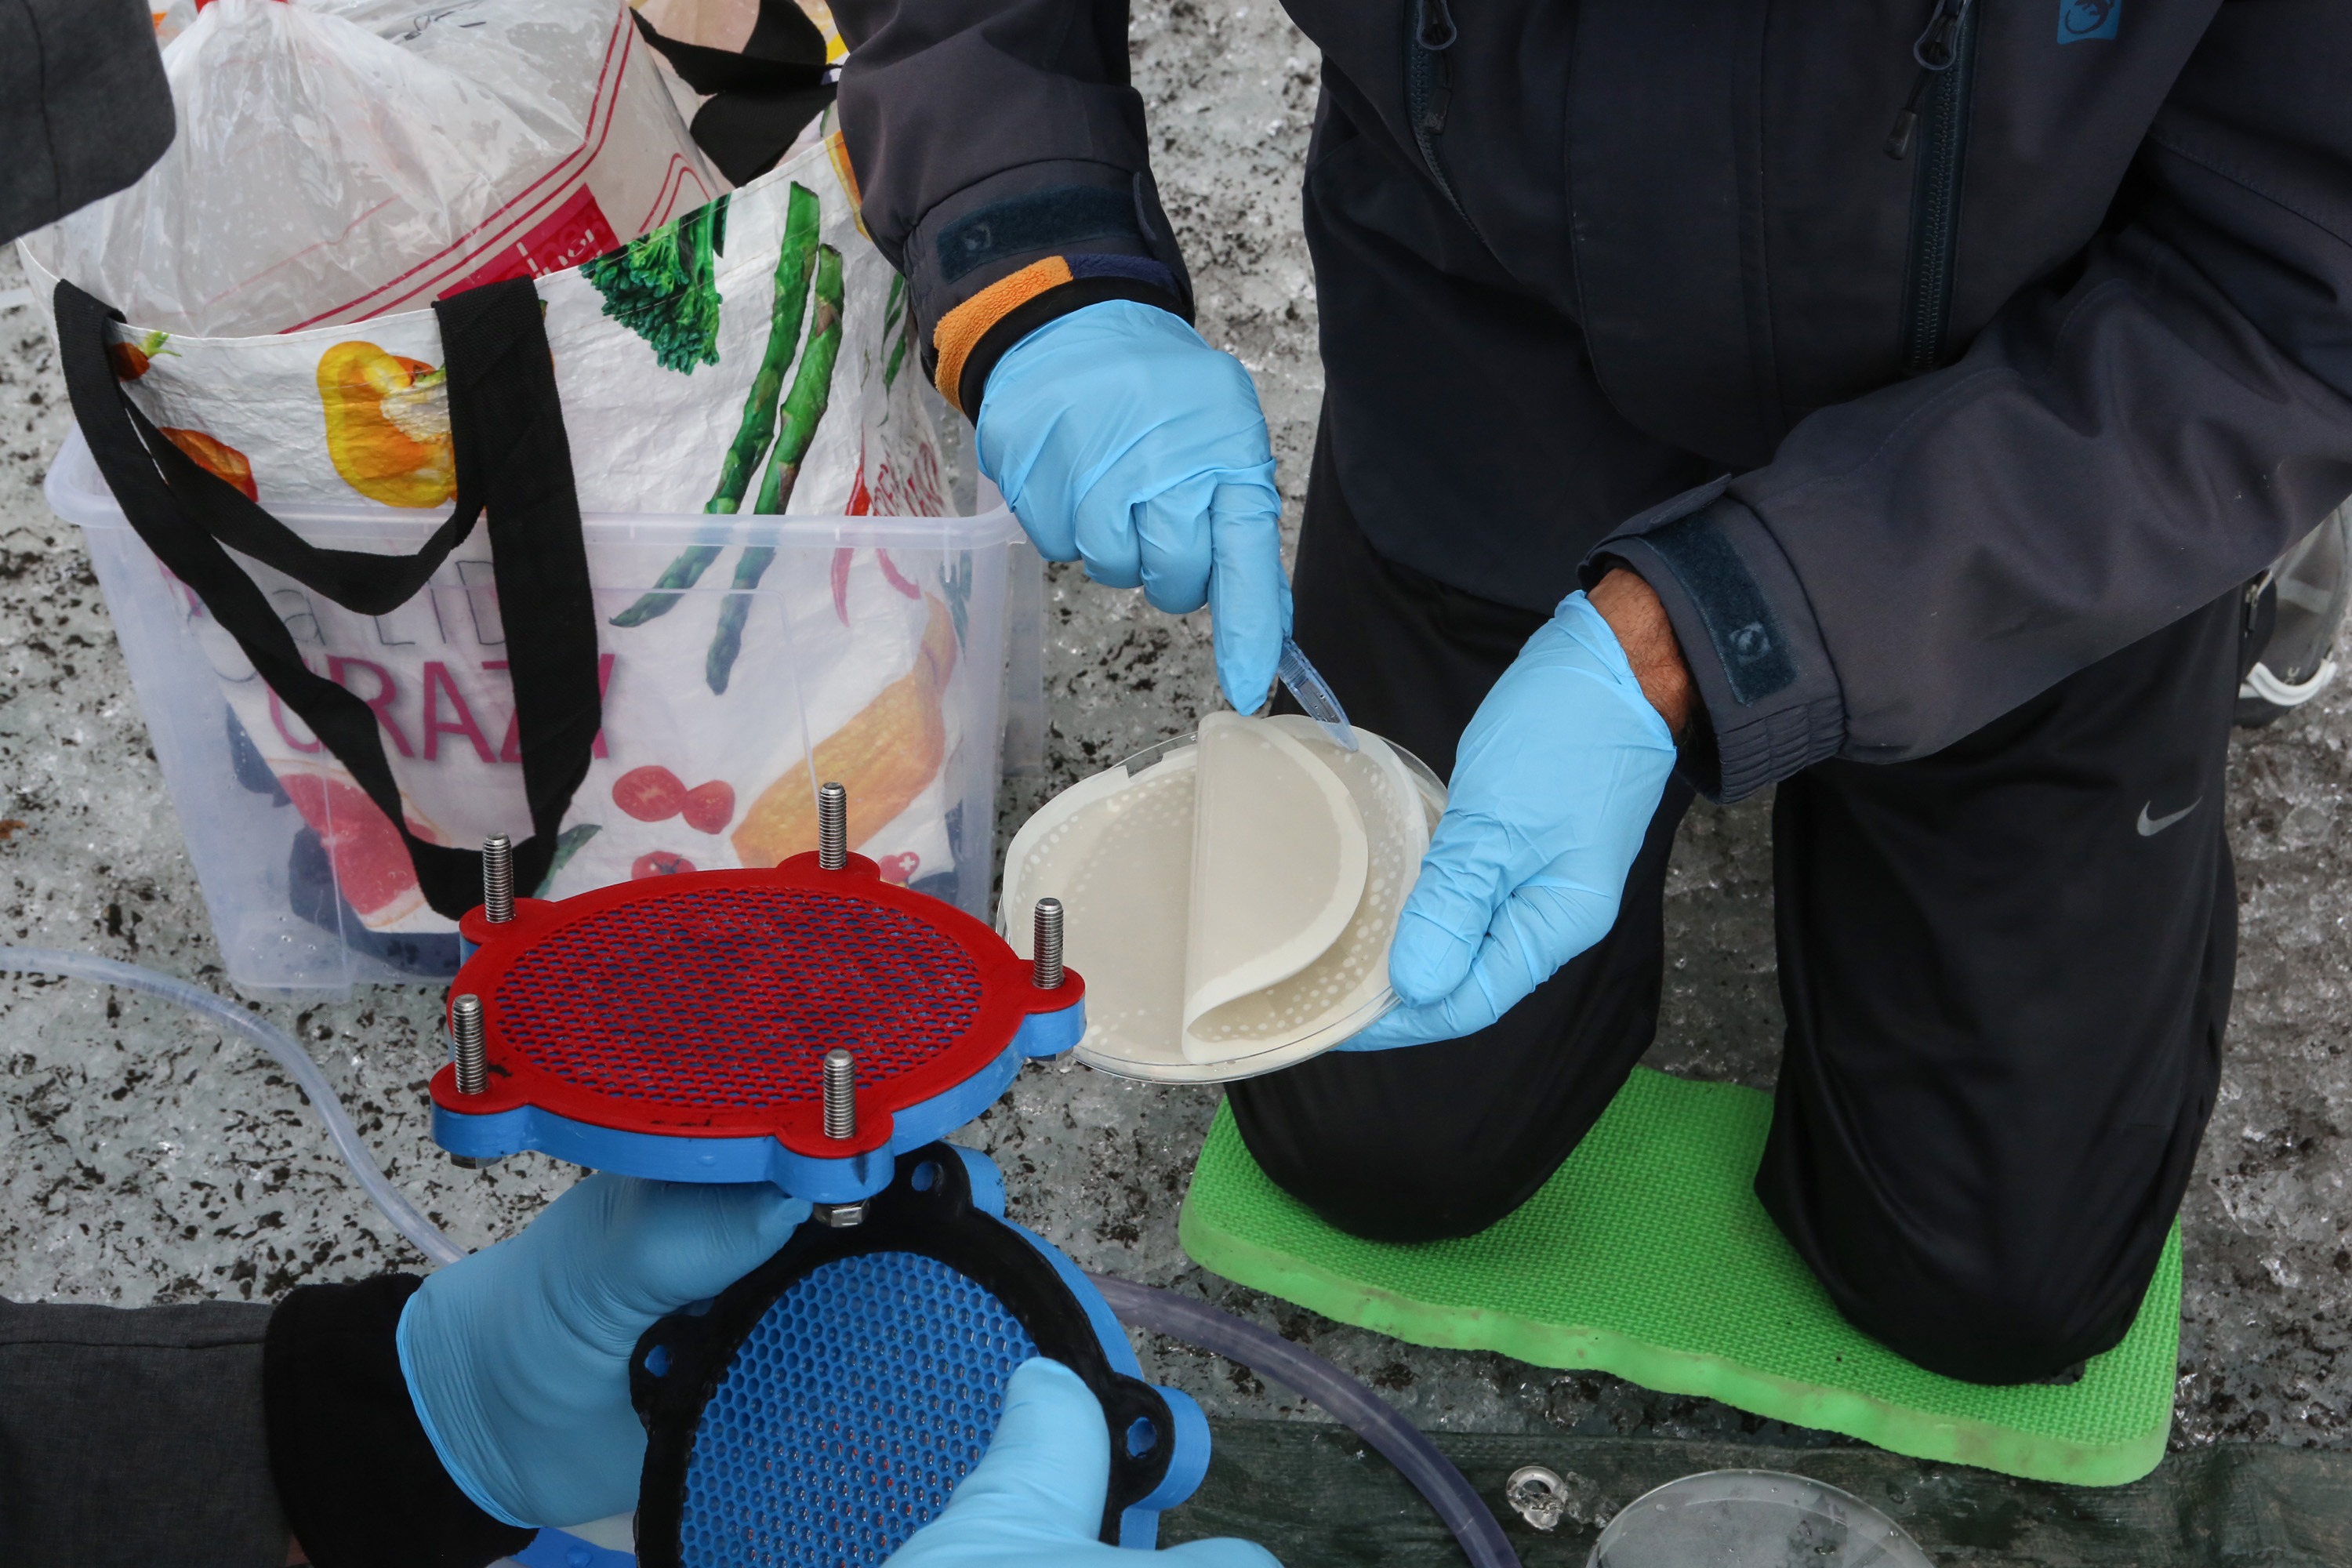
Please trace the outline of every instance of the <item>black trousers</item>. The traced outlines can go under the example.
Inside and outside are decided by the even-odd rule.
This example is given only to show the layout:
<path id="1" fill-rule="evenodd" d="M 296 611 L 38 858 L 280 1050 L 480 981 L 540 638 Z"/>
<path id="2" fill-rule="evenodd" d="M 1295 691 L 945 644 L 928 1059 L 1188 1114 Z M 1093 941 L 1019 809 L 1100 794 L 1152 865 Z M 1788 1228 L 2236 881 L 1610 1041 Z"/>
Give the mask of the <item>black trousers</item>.
<path id="1" fill-rule="evenodd" d="M 2225 754 L 2242 652 L 2235 594 L 2077 674 L 1939 754 L 1898 765 L 1824 763 L 1779 785 L 1773 817 L 1779 972 L 1788 1026 L 1770 1135 L 1755 1185 L 1762 1203 L 1850 1321 L 1920 1365 L 1970 1381 L 2010 1384 L 2050 1375 L 2120 1341 L 2150 1280 L 2213 1102 L 2235 959 L 2235 889 L 2221 814 Z M 1694 795 L 1671 782 L 1632 873 L 1615 928 L 1489 1029 L 1462 1040 L 1382 1053 L 1338 1053 L 1230 1089 L 1240 1131 L 1267 1173 L 1332 1224 L 1369 1238 L 1422 1240 L 1474 1233 L 1509 1213 L 1544 1183 L 1594 1122 L 1653 1039 L 1662 991 L 1664 886 L 1675 828 Z M 1357 531 L 1319 445 L 1296 577 L 1297 636 L 1355 721 L 1407 746 L 1444 775 L 1476 703 L 1544 617 L 1475 598 L 1378 556 Z"/>

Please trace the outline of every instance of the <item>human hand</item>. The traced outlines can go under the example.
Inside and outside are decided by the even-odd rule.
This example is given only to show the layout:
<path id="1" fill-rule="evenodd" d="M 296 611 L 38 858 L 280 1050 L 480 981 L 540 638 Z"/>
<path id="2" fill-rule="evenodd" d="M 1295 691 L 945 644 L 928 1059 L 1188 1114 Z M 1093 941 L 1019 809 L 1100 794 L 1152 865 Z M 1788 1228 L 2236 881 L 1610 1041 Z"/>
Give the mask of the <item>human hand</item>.
<path id="1" fill-rule="evenodd" d="M 1280 563 L 1279 508 L 1265 422 L 1250 376 L 1234 357 L 1213 349 L 1180 318 L 1156 307 L 1116 300 L 1084 307 L 1048 323 L 1007 350 L 990 374 L 975 428 L 980 468 L 1003 492 L 1041 552 L 1051 560 L 1083 559 L 1089 576 L 1111 587 L 1142 587 L 1150 604 L 1173 615 L 1211 605 L 1219 681 L 1237 712 L 1255 711 L 1268 695 L 1291 619 L 1290 591 Z"/>
<path id="2" fill-rule="evenodd" d="M 1099 1542 L 1108 1485 L 1110 1458 L 1108 1426 L 1097 1400 L 1078 1375 L 1060 1363 L 1040 1358 L 1024 1363 L 1007 1383 L 1003 1416 L 986 1453 L 954 1491 L 942 1512 L 889 1557 L 884 1568 L 1118 1568 L 1139 1562 L 1139 1555 Z M 1161 1563 L 1180 1568 L 1281 1568 L 1276 1559 L 1262 1547 L 1236 1539 L 1200 1540 L 1153 1554 Z"/>
<path id="3" fill-rule="evenodd" d="M 1391 982 L 1404 1005 L 1345 1043 L 1341 1049 L 1379 1050 L 1455 1038 L 1487 1026 L 1565 963 L 1601 940 L 1614 923 L 1625 882 L 1675 762 L 1674 733 L 1643 689 L 1611 622 L 1580 592 L 1570 595 L 1490 690 L 1462 738 L 1445 811 L 1402 910 L 1390 952 Z"/>
<path id="4" fill-rule="evenodd" d="M 657 1319 L 689 1303 L 715 1296 L 777 1252 L 811 1210 L 766 1183 L 719 1185 L 660 1183 L 597 1173 L 562 1194 L 521 1233 L 431 1274 L 404 1308 L 397 1331 L 398 1358 L 414 1404 L 445 1469 L 475 1503 L 507 1523 L 526 1526 L 571 1525 L 628 1510 L 636 1499 L 646 1436 L 630 1402 L 627 1364 L 638 1339 Z"/>

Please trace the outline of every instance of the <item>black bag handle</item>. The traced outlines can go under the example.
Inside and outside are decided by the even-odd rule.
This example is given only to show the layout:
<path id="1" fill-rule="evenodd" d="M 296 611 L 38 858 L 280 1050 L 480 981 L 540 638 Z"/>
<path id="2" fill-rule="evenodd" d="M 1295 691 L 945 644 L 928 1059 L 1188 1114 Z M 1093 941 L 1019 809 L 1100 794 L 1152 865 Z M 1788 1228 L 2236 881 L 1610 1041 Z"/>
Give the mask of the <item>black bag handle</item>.
<path id="1" fill-rule="evenodd" d="M 761 0 L 755 24 L 741 53 L 687 43 L 663 36 L 640 12 L 632 13 L 640 34 L 696 92 L 711 95 L 697 112 L 690 128 L 694 140 L 731 184 L 741 185 L 773 167 L 801 132 L 835 96 L 823 34 L 793 0 Z"/>
<path id="2" fill-rule="evenodd" d="M 106 353 L 121 314 L 62 279 L 53 294 L 57 330 L 71 406 L 98 466 L 135 532 L 234 637 L 266 682 L 345 766 L 402 836 L 428 905 L 456 919 L 481 902 L 480 851 L 430 844 L 409 833 L 373 710 L 356 695 L 304 666 L 290 632 L 228 548 L 259 560 L 358 614 L 383 615 L 415 595 L 486 512 L 506 639 L 532 835 L 514 847 L 519 886 L 535 887 L 551 866 L 563 814 L 586 773 L 602 720 L 595 619 L 572 471 L 539 297 L 529 279 L 480 286 L 437 302 L 457 482 L 455 510 L 421 549 L 410 557 L 326 549 L 311 544 L 166 439 L 120 387 Z"/>

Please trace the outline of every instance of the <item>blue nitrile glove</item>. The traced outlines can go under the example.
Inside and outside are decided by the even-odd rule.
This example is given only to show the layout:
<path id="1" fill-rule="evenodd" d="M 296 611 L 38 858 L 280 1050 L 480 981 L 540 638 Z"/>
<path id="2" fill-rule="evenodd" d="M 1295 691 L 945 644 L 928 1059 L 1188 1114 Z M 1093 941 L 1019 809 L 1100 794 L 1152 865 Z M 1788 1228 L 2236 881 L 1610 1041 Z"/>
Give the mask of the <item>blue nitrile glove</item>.
<path id="1" fill-rule="evenodd" d="M 984 1457 L 954 1491 L 943 1511 L 889 1558 L 884 1568 L 1133 1568 L 1141 1555 L 1102 1543 L 1098 1538 L 1108 1486 L 1110 1456 L 1107 1424 L 1096 1397 L 1076 1374 L 1057 1362 L 1038 1358 L 1018 1367 L 1006 1386 L 1003 1415 Z M 1195 1541 L 1152 1555 L 1184 1568 L 1281 1568 L 1265 1548 L 1235 1538 Z"/>
<path id="2" fill-rule="evenodd" d="M 1404 908 L 1390 952 L 1391 984 L 1405 1005 L 1344 1044 L 1343 1049 L 1377 1050 L 1459 1037 L 1492 1024 L 1562 965 L 1601 940 L 1614 924 L 1625 883 L 1676 759 L 1669 727 L 1643 695 L 1613 630 L 1580 591 L 1565 599 L 1485 698 L 1460 742 L 1445 810 Z"/>
<path id="3" fill-rule="evenodd" d="M 476 1504 L 510 1525 L 562 1527 L 608 1517 L 635 1507 L 646 1439 L 628 1396 L 627 1362 L 638 1339 L 660 1316 L 717 1294 L 776 1253 L 810 1209 L 766 1183 L 724 1185 L 662 1183 L 597 1173 L 562 1194 L 521 1233 L 431 1274 L 405 1305 L 396 1331 L 399 1360 L 414 1404 L 445 1469 Z"/>
<path id="4" fill-rule="evenodd" d="M 1279 508 L 1265 422 L 1252 379 L 1234 357 L 1213 349 L 1181 319 L 1156 307 L 1113 300 L 1062 315 L 1013 344 L 990 373 L 975 429 L 979 466 L 1003 493 L 1041 552 L 1051 561 L 1084 560 L 1089 576 L 1111 587 L 1142 587 L 1150 605 L 1173 615 L 1211 605 L 1219 681 L 1237 711 L 1253 712 L 1266 699 L 1290 619 L 1290 593 L 1280 562 Z"/>

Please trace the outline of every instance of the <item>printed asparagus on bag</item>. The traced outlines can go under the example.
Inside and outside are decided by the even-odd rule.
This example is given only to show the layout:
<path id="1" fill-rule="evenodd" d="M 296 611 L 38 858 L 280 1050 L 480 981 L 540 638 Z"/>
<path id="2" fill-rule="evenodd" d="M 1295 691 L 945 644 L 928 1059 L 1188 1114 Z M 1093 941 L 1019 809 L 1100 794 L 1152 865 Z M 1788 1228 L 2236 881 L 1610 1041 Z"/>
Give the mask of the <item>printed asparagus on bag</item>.
<path id="1" fill-rule="evenodd" d="M 829 405 L 832 376 L 841 343 L 845 301 L 843 258 L 834 247 L 819 246 L 814 287 L 814 304 L 808 344 L 783 406 L 780 431 L 755 510 L 769 516 L 784 512 L 815 432 Z"/>
<path id="2" fill-rule="evenodd" d="M 784 235 L 774 276 L 770 337 L 746 401 L 738 432 L 723 458 L 719 484 L 703 510 L 713 514 L 736 512 L 773 437 L 778 398 L 801 334 L 811 264 L 816 247 L 822 212 L 817 195 L 796 182 L 790 188 Z M 684 590 L 693 587 L 721 552 L 718 546 L 689 546 L 658 577 L 656 587 L 613 618 L 610 624 L 624 628 L 643 624 L 673 609 Z M 650 342 L 656 342 L 641 312 L 624 318 Z M 607 313 L 621 314 L 614 309 L 614 293 L 607 291 Z"/>
<path id="3" fill-rule="evenodd" d="M 746 403 L 738 432 L 724 458 L 718 487 L 704 509 L 709 513 L 736 513 L 775 434 L 777 408 L 785 374 L 801 336 L 812 265 L 817 253 L 821 205 L 815 193 L 795 183 L 790 191 L 785 236 L 775 275 L 772 324 L 767 346 Z"/>
<path id="4" fill-rule="evenodd" d="M 840 345 L 845 301 L 842 257 L 833 247 L 817 247 L 810 339 L 783 404 L 781 426 L 756 507 L 761 514 L 780 514 L 788 503 L 814 436 L 829 405 L 831 384 Z M 750 591 L 756 588 L 775 556 L 772 547 L 747 547 L 738 563 L 730 595 L 722 602 L 718 626 L 706 659 L 706 680 L 713 693 L 724 694 L 740 645 L 751 602 Z"/>

